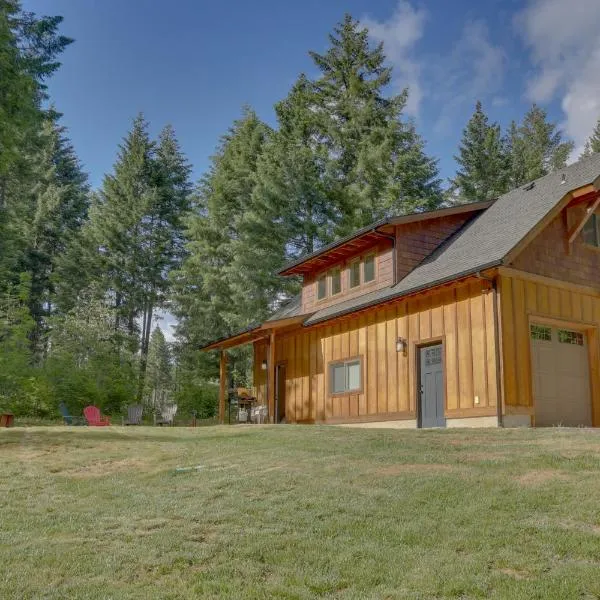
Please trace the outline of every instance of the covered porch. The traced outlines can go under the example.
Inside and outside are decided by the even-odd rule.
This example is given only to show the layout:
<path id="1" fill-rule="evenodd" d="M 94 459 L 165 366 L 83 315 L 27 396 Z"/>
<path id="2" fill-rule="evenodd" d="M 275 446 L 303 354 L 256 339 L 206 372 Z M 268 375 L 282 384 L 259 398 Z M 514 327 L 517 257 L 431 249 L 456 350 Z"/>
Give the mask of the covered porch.
<path id="1" fill-rule="evenodd" d="M 266 345 L 266 356 L 257 356 L 254 349 L 253 362 L 253 389 L 257 390 L 257 371 L 263 371 L 265 379 L 265 392 L 259 400 L 265 406 L 267 414 L 265 422 L 270 423 L 276 423 L 280 421 L 277 404 L 278 398 L 278 388 L 285 385 L 285 371 L 277 368 L 275 348 L 278 337 L 300 327 L 307 315 L 303 315 L 265 322 L 262 324 L 249 327 L 245 330 L 229 337 L 212 343 L 201 350 L 206 351 L 219 351 L 219 405 L 218 416 L 220 424 L 226 424 L 226 414 L 229 389 L 228 382 L 229 365 L 228 352 L 234 348 L 251 344 L 255 350 L 257 342 Z"/>

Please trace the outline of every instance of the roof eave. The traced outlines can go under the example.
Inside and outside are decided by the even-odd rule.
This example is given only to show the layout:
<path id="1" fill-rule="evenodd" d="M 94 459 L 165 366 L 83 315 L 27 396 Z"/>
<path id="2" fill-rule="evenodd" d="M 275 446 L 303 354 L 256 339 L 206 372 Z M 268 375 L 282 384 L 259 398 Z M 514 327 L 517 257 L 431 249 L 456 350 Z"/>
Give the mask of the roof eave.
<path id="1" fill-rule="evenodd" d="M 485 210 L 491 206 L 495 200 L 463 204 L 439 209 L 384 218 L 358 230 L 352 234 L 344 237 L 313 252 L 295 260 L 290 262 L 276 273 L 282 276 L 297 274 L 297 268 L 306 263 L 314 259 L 337 249 L 352 241 L 371 233 L 383 233 L 378 231 L 382 227 L 389 225 L 398 225 L 427 220 L 471 212 L 476 212 Z"/>

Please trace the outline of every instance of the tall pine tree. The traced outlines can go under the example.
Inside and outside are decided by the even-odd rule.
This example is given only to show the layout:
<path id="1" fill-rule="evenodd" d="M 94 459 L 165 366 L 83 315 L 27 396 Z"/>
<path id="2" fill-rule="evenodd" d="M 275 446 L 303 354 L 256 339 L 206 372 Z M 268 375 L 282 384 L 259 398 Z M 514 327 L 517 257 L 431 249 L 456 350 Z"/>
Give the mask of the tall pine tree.
<path id="1" fill-rule="evenodd" d="M 591 135 L 586 142 L 581 157 L 587 157 L 592 155 L 592 154 L 600 152 L 600 117 L 597 122 Z"/>
<path id="2" fill-rule="evenodd" d="M 73 245 L 71 255 L 67 254 L 63 266 L 63 273 L 75 274 L 77 264 L 89 265 L 89 279 L 80 284 L 79 290 L 93 286 L 112 299 L 115 313 L 115 329 L 126 328 L 130 335 L 138 338 L 140 351 L 139 396 L 143 391 L 149 341 L 155 310 L 166 307 L 171 283 L 170 273 L 179 266 L 183 256 L 183 231 L 190 200 L 189 166 L 180 149 L 172 128 L 165 128 L 155 143 L 149 136 L 147 123 L 140 114 L 134 121 L 132 129 L 123 142 L 112 174 L 105 176 L 102 188 L 90 210 L 90 223 L 84 230 L 84 236 Z"/>
<path id="3" fill-rule="evenodd" d="M 510 163 L 510 179 L 511 187 L 517 187 L 554 171 L 565 167 L 569 156 L 573 148 L 573 142 L 563 141 L 562 133 L 556 124 L 548 121 L 546 111 L 534 104 L 526 114 L 521 125 L 517 126 L 513 121 L 510 126 L 506 141 Z"/>
<path id="4" fill-rule="evenodd" d="M 464 129 L 458 155 L 454 158 L 460 167 L 452 183 L 455 197 L 461 202 L 469 202 L 490 200 L 495 198 L 507 191 L 509 183 L 508 161 L 502 138 L 500 127 L 497 123 L 490 124 L 487 116 L 483 110 L 481 102 L 477 101 L 474 113 Z"/>
<path id="5" fill-rule="evenodd" d="M 244 251 L 245 231 L 241 225 L 248 213 L 253 212 L 253 192 L 256 181 L 256 165 L 271 130 L 250 109 L 246 109 L 242 118 L 236 121 L 228 133 L 222 139 L 209 171 L 200 182 L 193 213 L 188 222 L 186 247 L 187 257 L 174 279 L 176 288 L 175 311 L 179 319 L 177 331 L 183 362 L 187 351 L 191 352 L 196 362 L 196 348 L 211 340 L 228 335 L 252 321 L 264 318 L 267 313 L 265 291 L 255 287 L 245 288 L 239 284 L 239 279 L 248 275 L 240 271 L 239 254 Z M 255 262 L 251 267 L 251 273 L 259 279 L 268 266 Z M 243 375 L 247 367 L 247 356 L 241 353 L 239 372 Z M 209 360 L 206 365 L 210 371 L 213 367 Z M 232 353 L 234 368 L 237 354 Z"/>

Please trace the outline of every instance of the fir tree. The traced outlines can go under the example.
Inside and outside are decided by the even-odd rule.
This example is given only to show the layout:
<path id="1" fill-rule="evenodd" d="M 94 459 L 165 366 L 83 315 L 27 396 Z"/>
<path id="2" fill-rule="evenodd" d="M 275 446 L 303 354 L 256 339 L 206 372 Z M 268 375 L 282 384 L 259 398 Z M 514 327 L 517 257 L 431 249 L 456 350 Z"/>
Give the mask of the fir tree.
<path id="1" fill-rule="evenodd" d="M 573 148 L 573 143 L 563 141 L 561 132 L 554 123 L 548 122 L 546 110 L 535 105 L 527 112 L 521 125 L 517 127 L 516 124 L 512 123 L 507 136 L 507 145 L 510 161 L 511 187 L 517 187 L 554 171 L 565 167 L 569 155 Z"/>
<path id="2" fill-rule="evenodd" d="M 138 338 L 140 351 L 139 394 L 142 395 L 150 334 L 155 310 L 166 306 L 170 287 L 170 272 L 179 266 L 183 251 L 183 233 L 185 216 L 189 207 L 190 186 L 189 181 L 189 167 L 180 149 L 172 129 L 165 128 L 156 143 L 150 139 L 145 121 L 141 115 L 134 120 L 132 129 L 122 144 L 113 174 L 106 176 L 101 190 L 90 210 L 90 225 L 84 229 L 85 238 L 77 241 L 63 266 L 65 272 L 72 272 L 78 260 L 90 266 L 89 272 L 94 279 L 86 284 L 96 283 L 106 296 L 113 298 L 115 313 L 115 329 L 126 327 L 130 335 Z"/>
<path id="3" fill-rule="evenodd" d="M 585 144 L 584 149 L 582 153 L 581 158 L 591 156 L 592 154 L 600 152 L 600 118 L 598 120 L 592 134 L 588 139 Z"/>
<path id="4" fill-rule="evenodd" d="M 29 304 L 31 315 L 36 324 L 32 337 L 32 350 L 38 361 L 45 350 L 44 335 L 46 328 L 45 321 L 52 311 L 55 288 L 54 274 L 61 257 L 87 217 L 88 203 L 87 177 L 82 171 L 72 146 L 64 134 L 64 128 L 57 125 L 54 120 L 46 119 L 41 135 L 43 144 L 38 152 L 35 167 L 36 182 L 32 189 L 31 202 L 27 215 L 23 215 L 21 220 L 23 236 L 26 244 L 22 268 L 31 274 L 31 286 Z"/>
<path id="5" fill-rule="evenodd" d="M 327 149 L 324 183 L 330 204 L 336 211 L 336 235 L 344 234 L 389 214 L 400 214 L 437 206 L 441 200 L 436 162 L 425 155 L 423 142 L 416 132 L 413 123 L 401 119 L 409 90 L 393 96 L 383 95 L 391 82 L 391 67 L 386 66 L 383 44 L 371 47 L 368 38 L 368 31 L 348 14 L 330 37 L 330 47 L 324 54 L 310 53 L 321 74 L 312 84 L 311 109 L 315 115 L 317 143 Z"/>
<path id="6" fill-rule="evenodd" d="M 267 313 L 267 306 L 261 303 L 264 293 L 258 299 L 255 293 L 257 286 L 245 289 L 238 282 L 251 274 L 259 279 L 269 266 L 259 262 L 252 264 L 250 272 L 242 272 L 243 267 L 238 261 L 240 256 L 247 248 L 247 237 L 242 223 L 253 211 L 253 194 L 257 162 L 270 132 L 253 111 L 246 109 L 242 118 L 236 121 L 228 133 L 222 140 L 208 173 L 203 178 L 196 194 L 194 211 L 188 222 L 186 247 L 187 257 L 174 278 L 176 288 L 175 311 L 179 319 L 177 331 L 183 356 L 188 350 L 195 354 L 195 349 L 213 339 L 228 335 L 253 320 L 263 318 Z M 247 367 L 247 356 L 242 352 L 240 372 L 244 372 Z M 238 354 L 233 353 L 232 364 Z"/>
<path id="7" fill-rule="evenodd" d="M 458 155 L 455 159 L 460 167 L 452 183 L 460 202 L 468 202 L 492 200 L 508 190 L 508 162 L 499 125 L 495 123 L 490 124 L 480 102 L 478 101 L 473 115 L 464 129 Z"/>

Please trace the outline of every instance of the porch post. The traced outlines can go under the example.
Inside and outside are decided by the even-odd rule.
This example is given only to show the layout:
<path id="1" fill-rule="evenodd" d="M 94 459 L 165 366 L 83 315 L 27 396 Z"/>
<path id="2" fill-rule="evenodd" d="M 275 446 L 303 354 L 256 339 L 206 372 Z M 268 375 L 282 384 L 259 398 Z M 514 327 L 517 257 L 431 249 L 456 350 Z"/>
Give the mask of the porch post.
<path id="1" fill-rule="evenodd" d="M 224 425 L 225 419 L 226 395 L 227 385 L 227 356 L 225 351 L 221 349 L 220 356 L 220 378 L 219 401 L 219 423 Z"/>
<path id="2" fill-rule="evenodd" d="M 275 333 L 272 331 L 270 335 L 268 355 L 267 365 L 268 371 L 267 393 L 268 395 L 268 408 L 269 422 L 274 424 L 275 420 L 275 362 L 276 358 L 275 351 Z"/>

